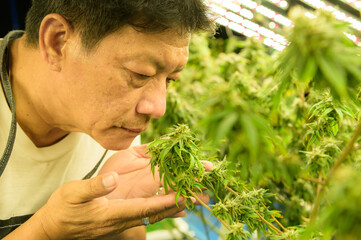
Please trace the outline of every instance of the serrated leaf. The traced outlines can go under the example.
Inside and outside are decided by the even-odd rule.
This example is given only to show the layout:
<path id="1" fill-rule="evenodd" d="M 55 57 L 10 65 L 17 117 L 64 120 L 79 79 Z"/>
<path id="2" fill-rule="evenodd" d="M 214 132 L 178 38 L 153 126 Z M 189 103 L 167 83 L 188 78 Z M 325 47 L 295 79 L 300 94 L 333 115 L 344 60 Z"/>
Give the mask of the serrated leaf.
<path id="1" fill-rule="evenodd" d="M 218 124 L 218 127 L 215 135 L 214 142 L 217 143 L 226 136 L 233 127 L 238 120 L 238 113 L 234 112 L 233 112 L 230 114 L 225 116 L 222 121 Z"/>
<path id="2" fill-rule="evenodd" d="M 316 54 L 317 58 L 316 58 L 322 72 L 322 73 L 325 77 L 331 88 L 341 97 L 347 98 L 348 97 L 347 88 L 347 81 L 346 76 L 344 70 L 330 59 L 325 59 L 325 57 L 320 54 Z"/>
<path id="3" fill-rule="evenodd" d="M 299 78 L 301 82 L 303 82 L 307 84 L 313 79 L 315 75 L 318 68 L 316 61 L 314 57 L 309 57 L 307 60 L 307 62 Z"/>
<path id="4" fill-rule="evenodd" d="M 253 159 L 255 159 L 257 155 L 259 140 L 258 132 L 257 130 L 253 124 L 251 118 L 245 114 L 242 114 L 240 118 L 242 126 L 247 138 L 249 150 L 250 150 L 250 154 Z"/>
<path id="5" fill-rule="evenodd" d="M 179 207 L 178 204 L 178 200 L 181 192 L 179 191 L 178 191 L 175 196 L 175 203 L 177 207 Z"/>
<path id="6" fill-rule="evenodd" d="M 159 139 L 157 140 L 156 140 L 151 143 L 147 146 L 148 148 L 148 149 L 157 145 L 159 145 L 163 143 L 167 142 L 167 139 Z"/>
<path id="7" fill-rule="evenodd" d="M 177 145 L 175 146 L 173 147 L 175 148 L 173 148 L 181 160 L 183 161 L 183 160 L 182 156 L 181 151 Z"/>
<path id="8" fill-rule="evenodd" d="M 337 123 L 336 123 L 331 127 L 332 129 L 333 135 L 336 136 L 338 132 L 339 127 Z"/>

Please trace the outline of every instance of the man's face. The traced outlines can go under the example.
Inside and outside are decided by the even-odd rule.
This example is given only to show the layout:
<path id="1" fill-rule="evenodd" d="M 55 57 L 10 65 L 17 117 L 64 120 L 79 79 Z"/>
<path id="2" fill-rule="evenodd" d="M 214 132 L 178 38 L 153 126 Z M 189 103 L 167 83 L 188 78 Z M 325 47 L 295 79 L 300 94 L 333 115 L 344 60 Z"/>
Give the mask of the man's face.
<path id="1" fill-rule="evenodd" d="M 60 107 L 64 109 L 63 122 L 59 123 L 59 128 L 69 131 L 79 131 L 87 133 L 105 148 L 116 150 L 127 148 L 136 136 L 146 129 L 151 118 L 159 118 L 164 115 L 166 108 L 166 91 L 169 80 L 178 78 L 188 59 L 189 36 L 181 36 L 173 30 L 157 33 L 145 33 L 139 32 L 129 26 L 125 26 L 121 31 L 105 37 L 94 51 L 87 53 L 81 46 L 79 37 L 72 39 L 68 44 L 61 70 L 61 76 L 55 85 Z"/>

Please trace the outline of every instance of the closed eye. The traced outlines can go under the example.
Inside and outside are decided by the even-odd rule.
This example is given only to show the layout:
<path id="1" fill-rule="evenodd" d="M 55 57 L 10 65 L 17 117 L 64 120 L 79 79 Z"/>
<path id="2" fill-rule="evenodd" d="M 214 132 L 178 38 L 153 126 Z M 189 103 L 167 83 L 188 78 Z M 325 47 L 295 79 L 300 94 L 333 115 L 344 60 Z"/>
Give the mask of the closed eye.
<path id="1" fill-rule="evenodd" d="M 142 79 L 150 78 L 151 76 L 140 74 L 139 73 L 135 73 L 137 76 L 138 77 Z"/>

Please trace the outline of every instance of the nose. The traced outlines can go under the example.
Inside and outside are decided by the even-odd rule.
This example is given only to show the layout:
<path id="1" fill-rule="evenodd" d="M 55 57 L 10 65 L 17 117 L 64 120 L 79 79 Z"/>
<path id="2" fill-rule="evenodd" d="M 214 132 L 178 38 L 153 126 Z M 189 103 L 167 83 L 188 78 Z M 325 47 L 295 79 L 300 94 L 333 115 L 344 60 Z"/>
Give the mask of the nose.
<path id="1" fill-rule="evenodd" d="M 142 96 L 136 107 L 137 114 L 138 113 L 144 115 L 150 116 L 152 118 L 158 118 L 162 117 L 165 113 L 166 109 L 166 91 L 167 87 L 166 80 L 162 80 L 162 81 L 154 79 L 154 83 L 150 83 L 148 87 L 144 89 Z"/>

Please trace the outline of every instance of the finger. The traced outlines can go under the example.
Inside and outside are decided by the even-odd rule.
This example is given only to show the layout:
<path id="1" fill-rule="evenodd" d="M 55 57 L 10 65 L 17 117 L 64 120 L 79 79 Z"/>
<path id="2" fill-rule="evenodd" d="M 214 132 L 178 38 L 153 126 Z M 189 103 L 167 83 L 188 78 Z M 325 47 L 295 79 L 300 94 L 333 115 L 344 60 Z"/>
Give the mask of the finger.
<path id="1" fill-rule="evenodd" d="M 187 212 L 186 211 L 182 211 L 178 213 L 175 214 L 175 215 L 168 217 L 171 218 L 186 217 L 187 216 Z"/>
<path id="2" fill-rule="evenodd" d="M 150 198 L 136 198 L 129 200 L 114 199 L 109 202 L 109 214 L 112 219 L 126 219 L 130 220 L 135 219 L 139 219 L 157 214 L 168 210 L 169 209 L 177 207 L 175 200 L 175 193 L 171 193 L 171 194 L 159 196 L 155 196 Z M 178 206 L 185 204 L 185 197 L 180 196 L 177 202 Z"/>
<path id="3" fill-rule="evenodd" d="M 150 221 L 150 224 L 153 224 L 162 220 L 166 218 L 171 218 L 177 214 L 184 215 L 185 212 L 184 209 L 185 209 L 185 205 L 183 204 L 177 207 L 171 208 L 162 212 L 159 213 L 151 216 L 149 217 Z M 143 224 L 141 219 L 141 221 L 138 223 L 141 225 Z M 182 213 L 183 211 L 184 213 Z"/>
<path id="4" fill-rule="evenodd" d="M 150 143 L 146 144 L 140 145 L 139 146 L 135 146 L 131 148 L 134 153 L 138 156 L 144 158 L 151 158 L 151 155 L 146 153 L 148 152 L 148 149 L 149 148 L 147 148 Z"/>
<path id="5" fill-rule="evenodd" d="M 201 161 L 203 165 L 204 166 L 206 171 L 208 171 L 212 170 L 214 166 L 213 163 L 212 163 L 208 161 L 203 160 Z"/>
<path id="6" fill-rule="evenodd" d="M 152 224 L 153 224 L 162 220 L 166 218 L 170 218 L 183 217 L 187 215 L 185 211 L 184 212 L 185 207 L 184 203 L 183 205 L 179 205 L 178 207 L 174 207 L 158 213 L 147 217 L 149 217 L 149 223 Z M 136 226 L 139 226 L 144 224 L 142 218 L 141 218 L 129 222 L 129 224 Z"/>
<path id="7" fill-rule="evenodd" d="M 109 173 L 85 180 L 73 181 L 66 184 L 64 186 L 62 189 L 62 194 L 67 201 L 75 204 L 80 203 L 87 202 L 93 199 L 107 195 L 115 189 L 119 183 L 118 176 L 114 171 Z"/>

